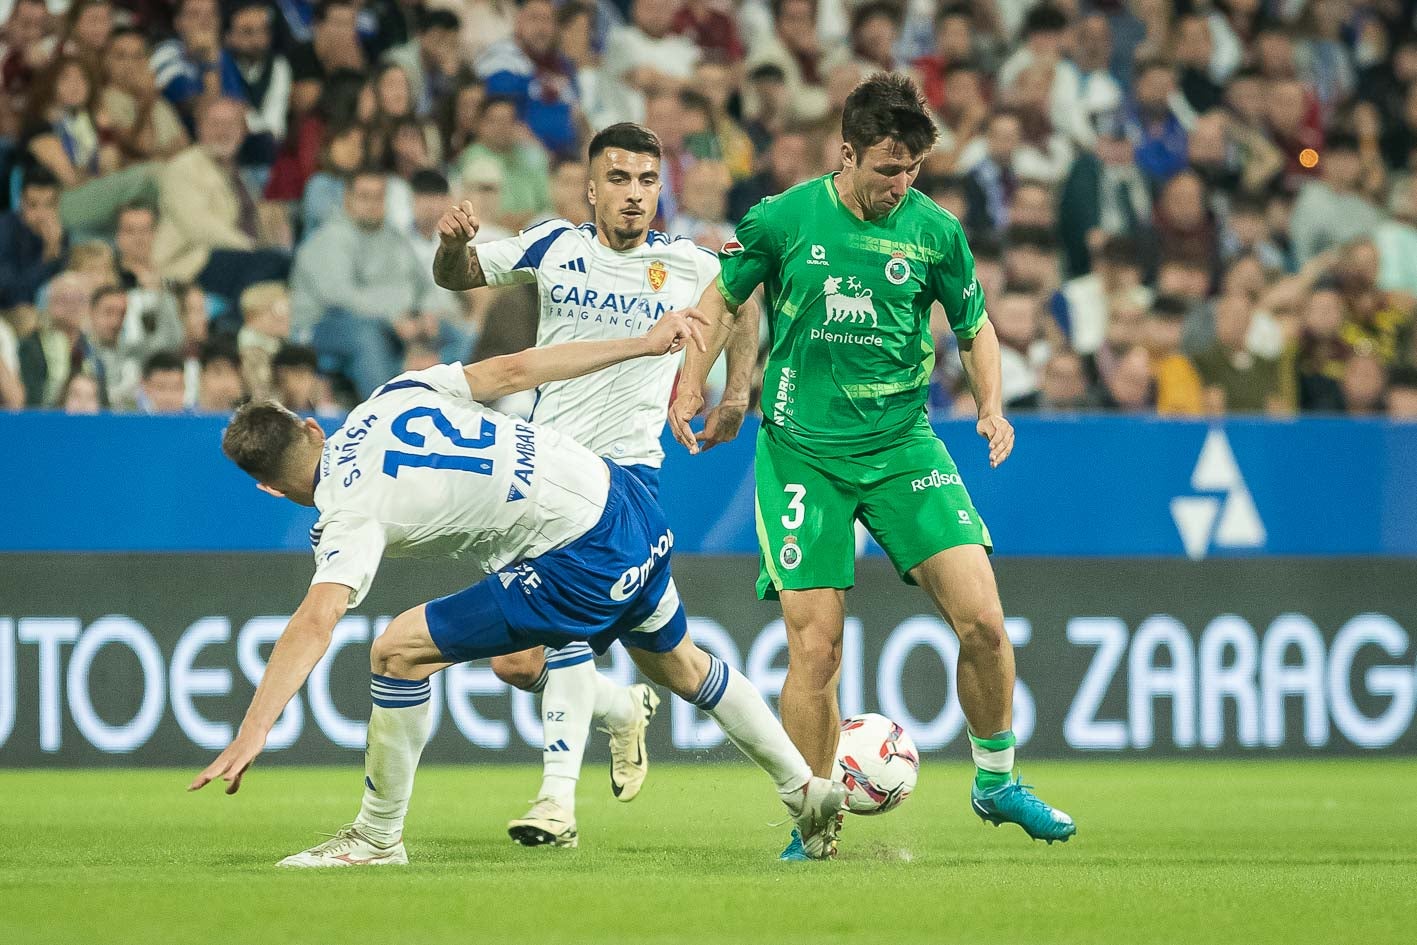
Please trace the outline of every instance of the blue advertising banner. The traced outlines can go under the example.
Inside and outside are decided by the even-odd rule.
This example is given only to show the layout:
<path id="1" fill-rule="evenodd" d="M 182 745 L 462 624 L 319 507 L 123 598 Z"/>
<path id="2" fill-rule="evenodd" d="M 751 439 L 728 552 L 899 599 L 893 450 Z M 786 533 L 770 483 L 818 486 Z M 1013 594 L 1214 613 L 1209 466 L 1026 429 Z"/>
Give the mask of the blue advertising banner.
<path id="1" fill-rule="evenodd" d="M 937 424 L 1002 555 L 1116 557 L 1417 556 L 1417 425 L 1346 419 L 1187 421 L 1115 417 L 1020 418 L 1015 454 L 1000 469 L 989 470 L 984 444 L 967 421 Z M 265 496 L 219 453 L 222 419 L 210 417 L 67 416 L 0 413 L 0 437 L 8 460 L 0 465 L 0 551 L 305 551 L 315 513 Z M 757 428 L 750 423 L 736 441 L 694 458 L 670 441 L 662 488 L 680 553 L 755 554 L 751 456 Z M 877 552 L 863 531 L 862 554 Z M 925 489 L 933 470 L 921 469 Z"/>

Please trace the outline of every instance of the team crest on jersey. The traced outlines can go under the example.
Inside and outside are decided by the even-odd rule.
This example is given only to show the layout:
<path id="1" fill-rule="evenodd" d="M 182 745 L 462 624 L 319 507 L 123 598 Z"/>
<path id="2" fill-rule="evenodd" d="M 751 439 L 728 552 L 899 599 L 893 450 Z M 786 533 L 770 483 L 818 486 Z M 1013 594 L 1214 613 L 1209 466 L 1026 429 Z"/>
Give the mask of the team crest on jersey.
<path id="1" fill-rule="evenodd" d="M 797 543 L 796 536 L 789 535 L 784 538 L 784 544 L 780 550 L 779 561 L 783 568 L 787 570 L 794 570 L 801 564 L 802 553 Z"/>
<path id="2" fill-rule="evenodd" d="M 723 244 L 720 251 L 722 255 L 733 256 L 741 254 L 745 248 L 736 238 L 732 238 Z"/>
<path id="3" fill-rule="evenodd" d="M 661 290 L 667 279 L 668 272 L 667 268 L 663 262 L 659 260 L 655 260 L 649 265 L 648 272 L 648 281 L 652 291 L 657 292 Z"/>
<path id="4" fill-rule="evenodd" d="M 892 285 L 903 285 L 910 277 L 911 273 L 909 263 L 902 252 L 897 251 L 892 253 L 891 259 L 885 264 L 885 276 Z"/>

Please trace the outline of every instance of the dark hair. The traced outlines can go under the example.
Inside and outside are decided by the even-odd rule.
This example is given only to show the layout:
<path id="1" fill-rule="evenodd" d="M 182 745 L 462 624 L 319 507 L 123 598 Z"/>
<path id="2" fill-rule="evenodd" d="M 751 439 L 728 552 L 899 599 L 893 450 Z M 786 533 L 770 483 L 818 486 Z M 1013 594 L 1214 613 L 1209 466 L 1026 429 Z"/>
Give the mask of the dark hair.
<path id="1" fill-rule="evenodd" d="M 941 174 L 927 176 L 922 176 L 916 183 L 916 189 L 930 196 L 941 193 L 953 193 L 966 196 L 968 191 L 966 180 L 959 175 Z"/>
<path id="2" fill-rule="evenodd" d="M 444 175 L 435 170 L 429 169 L 420 169 L 412 174 L 409 183 L 414 194 L 431 195 L 448 195 L 450 191 L 449 183 Z"/>
<path id="3" fill-rule="evenodd" d="M 126 214 L 134 212 L 142 212 L 150 214 L 156 222 L 158 217 L 158 213 L 157 209 L 153 204 L 142 201 L 135 201 L 122 205 L 115 215 L 115 221 L 122 218 Z"/>
<path id="4" fill-rule="evenodd" d="M 594 18 L 597 12 L 594 4 L 572 0 L 560 5 L 556 14 L 556 21 L 558 26 L 563 26 L 575 20 L 579 16 L 584 15 L 592 17 L 592 27 L 594 23 Z"/>
<path id="5" fill-rule="evenodd" d="M 291 451 L 303 438 L 303 423 L 297 415 L 274 401 L 249 402 L 238 409 L 222 436 L 222 452 L 240 468 L 261 482 L 268 483 L 278 479 L 286 466 Z"/>
<path id="6" fill-rule="evenodd" d="M 220 361 L 227 361 L 235 368 L 239 370 L 240 366 L 240 356 L 235 339 L 227 335 L 217 335 L 210 338 L 199 347 L 198 360 L 202 369 L 207 368 L 210 364 Z"/>
<path id="7" fill-rule="evenodd" d="M 1058 33 L 1066 29 L 1068 24 L 1068 18 L 1060 9 L 1045 3 L 1034 7 L 1025 16 L 1020 32 L 1024 40 L 1040 33 Z"/>
<path id="8" fill-rule="evenodd" d="M 1264 216 L 1267 211 L 1269 199 L 1266 195 L 1242 190 L 1233 197 L 1230 203 L 1229 211 L 1231 218 L 1237 214 L 1252 214 Z"/>
<path id="9" fill-rule="evenodd" d="M 368 177 L 373 177 L 378 179 L 382 182 L 387 182 L 388 172 L 381 168 L 371 164 L 363 164 L 350 173 L 348 177 L 348 183 L 353 184 L 357 179 Z"/>
<path id="10" fill-rule="evenodd" d="M 1098 256 L 1098 262 L 1104 264 L 1136 268 L 1141 268 L 1140 251 L 1137 241 L 1133 237 L 1118 234 L 1109 236 L 1105 241 Z"/>
<path id="11" fill-rule="evenodd" d="M 1174 74 L 1175 70 L 1173 64 L 1170 60 L 1158 55 L 1139 58 L 1134 67 L 1135 75 L 1139 77 L 1151 71 L 1160 70 Z"/>
<path id="12" fill-rule="evenodd" d="M 458 32 L 461 28 L 461 20 L 455 12 L 446 8 L 438 8 L 436 9 L 422 9 L 418 16 L 418 32 L 421 33 L 436 29 Z"/>
<path id="13" fill-rule="evenodd" d="M 842 119 L 842 138 L 854 149 L 858 161 L 870 147 L 887 138 L 897 141 L 913 156 L 923 155 L 933 147 L 938 137 L 938 132 L 929 115 L 926 104 L 913 80 L 903 76 L 877 72 L 860 84 L 850 93 L 845 103 Z"/>
<path id="14" fill-rule="evenodd" d="M 1188 314 L 1189 306 L 1184 299 L 1169 295 L 1160 295 L 1153 301 L 1149 315 L 1168 321 L 1184 320 Z"/>
<path id="15" fill-rule="evenodd" d="M 784 8 L 789 0 L 771 0 L 770 9 L 773 21 L 776 22 L 781 16 Z M 817 0 L 810 0 L 815 17 L 819 5 Z"/>
<path id="16" fill-rule="evenodd" d="M 1399 366 L 1392 369 L 1388 379 L 1390 388 L 1417 389 L 1417 367 L 1405 366 Z"/>
<path id="17" fill-rule="evenodd" d="M 1050 253 L 1057 250 L 1057 240 L 1052 230 L 1046 227 L 1021 225 L 1009 228 L 1005 234 L 1006 249 L 1027 248 Z"/>
<path id="18" fill-rule="evenodd" d="M 857 8 L 851 17 L 849 31 L 853 34 L 870 20 L 879 17 L 885 17 L 898 27 L 901 23 L 903 11 L 899 5 L 888 0 L 869 0 Z"/>
<path id="19" fill-rule="evenodd" d="M 42 164 L 32 163 L 23 173 L 22 180 L 21 193 L 33 187 L 60 189 L 61 184 L 55 174 Z"/>
<path id="20" fill-rule="evenodd" d="M 269 0 L 231 0 L 223 12 L 221 21 L 223 32 L 229 31 L 236 16 L 241 13 L 251 9 L 259 9 L 268 13 L 273 24 L 275 12 Z"/>
<path id="21" fill-rule="evenodd" d="M 988 234 L 982 234 L 970 240 L 971 249 L 976 263 L 981 261 L 992 262 L 1001 262 L 1001 246 L 997 239 Z"/>
<path id="22" fill-rule="evenodd" d="M 769 61 L 750 69 L 746 77 L 749 82 L 764 81 L 772 81 L 785 82 L 786 74 L 782 67 Z"/>
<path id="23" fill-rule="evenodd" d="M 149 356 L 143 364 L 142 377 L 145 381 L 155 373 L 171 371 L 184 371 L 184 361 L 174 352 L 165 350 L 160 350 Z"/>
<path id="24" fill-rule="evenodd" d="M 126 299 L 127 292 L 119 286 L 109 283 L 97 287 L 93 292 L 90 299 L 90 304 L 95 307 L 99 301 L 110 295 L 118 295 L 122 296 Z"/>
<path id="25" fill-rule="evenodd" d="M 942 75 L 947 78 L 957 73 L 962 72 L 980 73 L 985 71 L 980 63 L 976 60 L 972 58 L 965 58 L 948 64 L 944 69 Z"/>
<path id="26" fill-rule="evenodd" d="M 317 23 L 323 22 L 327 17 L 330 10 L 335 7 L 356 7 L 359 0 L 321 0 L 316 5 L 313 14 L 313 21 Z"/>
<path id="27" fill-rule="evenodd" d="M 616 148 L 638 154 L 648 154 L 656 158 L 662 157 L 662 150 L 659 138 L 653 131 L 642 125 L 631 122 L 621 122 L 604 128 L 593 136 L 588 146 L 587 157 L 592 160 L 609 148 Z"/>
<path id="28" fill-rule="evenodd" d="M 318 356 L 313 348 L 304 345 L 284 344 L 272 358 L 271 365 L 273 370 L 292 368 L 304 368 L 314 372 L 318 372 Z"/>
<path id="29" fill-rule="evenodd" d="M 134 26 L 128 25 L 120 25 L 113 28 L 109 35 L 106 47 L 110 47 L 115 40 L 122 38 L 133 36 L 142 40 L 145 48 L 149 48 L 151 44 L 148 39 L 146 34 L 140 29 Z"/>
<path id="30" fill-rule="evenodd" d="M 936 14 L 934 21 L 936 28 L 947 19 L 962 17 L 971 21 L 975 18 L 971 7 L 966 3 L 948 3 L 940 6 Z"/>
<path id="31" fill-rule="evenodd" d="M 1345 130 L 1334 130 L 1327 135 L 1323 149 L 1328 152 L 1339 151 L 1356 151 L 1360 148 L 1358 138 L 1352 133 Z"/>

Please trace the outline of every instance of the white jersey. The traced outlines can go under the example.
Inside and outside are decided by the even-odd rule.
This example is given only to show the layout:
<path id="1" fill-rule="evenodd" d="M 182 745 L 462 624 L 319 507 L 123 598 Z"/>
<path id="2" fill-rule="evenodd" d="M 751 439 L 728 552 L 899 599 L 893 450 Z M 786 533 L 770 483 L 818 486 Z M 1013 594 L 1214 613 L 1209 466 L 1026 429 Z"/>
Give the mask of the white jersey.
<path id="1" fill-rule="evenodd" d="M 717 256 L 684 238 L 673 239 L 653 229 L 644 244 L 620 253 L 599 242 L 593 223 L 576 227 L 562 219 L 553 219 L 529 228 L 515 237 L 474 246 L 489 285 L 536 281 L 541 298 L 537 345 L 542 346 L 570 341 L 616 339 L 645 333 L 663 313 L 694 305 L 720 272 Z M 664 456 L 660 441 L 672 388 L 682 356 L 635 359 L 580 378 L 541 385 L 532 418 L 571 437 L 584 446 L 618 464 L 659 466 Z"/>
<path id="2" fill-rule="evenodd" d="M 571 543 L 599 521 L 607 499 L 610 477 L 604 461 L 562 434 L 496 412 L 472 399 L 461 364 L 450 364 L 402 374 L 351 411 L 344 425 L 325 441 L 313 497 L 321 515 L 310 533 L 317 563 L 313 583 L 331 582 L 351 587 L 350 607 L 363 601 L 383 556 L 468 558 L 488 574 Z"/>

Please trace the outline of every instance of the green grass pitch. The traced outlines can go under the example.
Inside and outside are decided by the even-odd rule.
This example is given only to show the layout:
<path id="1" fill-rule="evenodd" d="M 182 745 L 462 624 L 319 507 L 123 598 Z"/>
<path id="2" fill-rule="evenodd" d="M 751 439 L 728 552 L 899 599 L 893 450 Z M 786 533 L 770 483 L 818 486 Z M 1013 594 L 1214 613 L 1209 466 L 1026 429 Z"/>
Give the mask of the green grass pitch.
<path id="1" fill-rule="evenodd" d="M 360 943 L 667 943 L 1109 943 L 1412 943 L 1417 936 L 1417 760 L 1317 762 L 1036 763 L 1024 769 L 1043 795 L 1076 816 L 1081 834 L 1065 846 L 1030 843 L 1016 827 L 985 827 L 968 811 L 967 764 L 926 763 L 916 795 L 890 816 L 848 819 L 838 862 L 784 865 L 774 858 L 786 837 L 767 779 L 748 766 L 658 766 L 633 804 L 613 802 L 601 766 L 588 767 L 579 792 L 580 850 L 518 849 L 503 830 L 535 790 L 537 772 L 528 767 L 434 767 L 421 772 L 407 831 L 411 867 L 302 873 L 275 870 L 271 864 L 352 818 L 359 799 L 361 769 L 257 767 L 237 797 L 183 791 L 194 771 L 0 771 L 0 943 L 123 943 Z"/>

